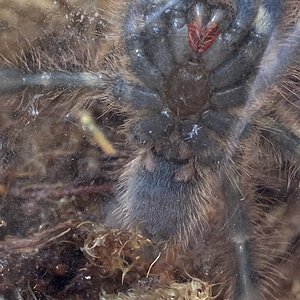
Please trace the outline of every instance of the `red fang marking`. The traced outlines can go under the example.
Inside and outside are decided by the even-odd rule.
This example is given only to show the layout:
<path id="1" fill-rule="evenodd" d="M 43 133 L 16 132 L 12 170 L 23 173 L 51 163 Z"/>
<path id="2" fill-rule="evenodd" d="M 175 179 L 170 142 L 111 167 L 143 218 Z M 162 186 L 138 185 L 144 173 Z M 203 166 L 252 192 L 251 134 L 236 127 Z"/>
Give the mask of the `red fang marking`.
<path id="1" fill-rule="evenodd" d="M 220 33 L 217 25 L 215 24 L 211 25 L 208 27 L 204 28 L 200 28 L 198 24 L 195 22 L 191 22 L 193 23 L 188 24 L 188 36 L 189 44 L 193 51 L 197 52 L 198 53 L 202 53 L 208 50 L 214 42 Z"/>

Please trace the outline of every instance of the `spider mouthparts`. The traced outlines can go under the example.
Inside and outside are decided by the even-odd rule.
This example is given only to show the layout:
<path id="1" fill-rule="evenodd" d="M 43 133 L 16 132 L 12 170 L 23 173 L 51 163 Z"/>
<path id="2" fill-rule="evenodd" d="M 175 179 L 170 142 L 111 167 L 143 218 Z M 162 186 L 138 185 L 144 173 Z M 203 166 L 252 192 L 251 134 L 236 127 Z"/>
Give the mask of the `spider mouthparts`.
<path id="1" fill-rule="evenodd" d="M 225 17 L 225 12 L 220 9 L 211 8 L 206 5 L 200 3 L 196 3 L 191 9 L 189 13 L 188 32 L 188 39 L 189 45 L 193 51 L 200 54 L 208 50 L 213 44 L 220 33 L 219 23 L 221 25 Z"/>
<path id="2" fill-rule="evenodd" d="M 215 24 L 210 24 L 210 26 L 205 27 L 201 27 L 198 22 L 194 21 L 192 21 L 192 22 L 188 24 L 188 39 L 189 45 L 194 52 L 198 53 L 202 53 L 208 50 L 214 42 L 220 33 L 217 25 Z"/>

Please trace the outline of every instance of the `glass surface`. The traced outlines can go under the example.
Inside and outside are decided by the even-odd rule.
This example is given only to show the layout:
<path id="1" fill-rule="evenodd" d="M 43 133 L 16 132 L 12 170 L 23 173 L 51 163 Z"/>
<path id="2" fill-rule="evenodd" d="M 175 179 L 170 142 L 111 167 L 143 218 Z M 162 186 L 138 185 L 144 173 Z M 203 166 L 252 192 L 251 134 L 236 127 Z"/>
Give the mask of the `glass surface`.
<path id="1" fill-rule="evenodd" d="M 300 295 L 300 172 L 300 4 L 293 0 L 204 0 L 115 1 L 101 0 L 0 0 L 0 200 L 0 300 L 21 299 L 260 299 L 298 299 Z"/>

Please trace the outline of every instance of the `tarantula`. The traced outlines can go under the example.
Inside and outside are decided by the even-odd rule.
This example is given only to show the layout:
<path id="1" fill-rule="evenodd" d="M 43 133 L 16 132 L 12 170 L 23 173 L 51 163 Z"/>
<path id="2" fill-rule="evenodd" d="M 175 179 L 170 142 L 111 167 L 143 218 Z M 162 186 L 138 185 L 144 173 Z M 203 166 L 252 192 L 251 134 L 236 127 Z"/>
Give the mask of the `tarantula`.
<path id="1" fill-rule="evenodd" d="M 41 63 L 37 66 L 26 57 L 26 68 L 20 71 L 20 65 L 9 65 L 0 69 L 0 90 L 2 94 L 9 94 L 17 90 L 32 90 L 41 89 L 72 94 L 80 89 L 105 94 L 105 100 L 126 112 L 129 118 L 126 128 L 128 139 L 137 148 L 136 156 L 127 166 L 121 176 L 116 208 L 107 218 L 107 224 L 138 231 L 166 247 L 165 260 L 175 259 L 179 263 L 186 264 L 188 273 L 210 280 L 215 283 L 226 283 L 227 289 L 222 289 L 223 297 L 236 300 L 249 299 L 269 299 L 273 297 L 277 275 L 273 259 L 277 256 L 275 231 L 267 220 L 275 188 L 273 172 L 282 172 L 294 169 L 293 174 L 285 173 L 291 183 L 285 194 L 299 193 L 300 136 L 299 109 L 299 86 L 300 4 L 295 0 L 284 1 L 278 0 L 168 0 L 133 0 L 110 4 L 119 12 L 112 24 L 116 27 L 113 36 L 119 36 L 115 53 L 110 55 L 105 70 L 94 64 L 89 70 L 81 70 L 78 64 Z M 262 201 L 266 198 L 270 199 L 267 204 Z"/>

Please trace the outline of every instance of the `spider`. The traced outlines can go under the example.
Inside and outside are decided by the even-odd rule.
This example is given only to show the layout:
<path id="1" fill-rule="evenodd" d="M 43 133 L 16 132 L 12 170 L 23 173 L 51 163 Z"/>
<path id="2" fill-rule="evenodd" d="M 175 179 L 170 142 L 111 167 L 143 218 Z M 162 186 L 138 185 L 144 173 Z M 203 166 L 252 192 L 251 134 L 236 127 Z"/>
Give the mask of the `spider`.
<path id="1" fill-rule="evenodd" d="M 117 11 L 113 37 L 118 36 L 117 51 L 108 57 L 109 62 L 102 70 L 98 65 L 86 71 L 76 64 L 70 64 L 67 55 L 60 59 L 64 63 L 48 61 L 37 66 L 25 56 L 26 67 L 21 70 L 11 65 L 0 68 L 0 92 L 7 95 L 17 90 L 43 89 L 50 92 L 59 90 L 71 94 L 81 89 L 87 90 L 94 94 L 104 93 L 106 102 L 126 112 L 129 120 L 125 127 L 128 139 L 136 148 L 136 156 L 125 168 L 121 176 L 116 206 L 107 217 L 107 225 L 139 231 L 165 248 L 167 262 L 173 260 L 187 266 L 187 271 L 194 276 L 200 276 L 214 283 L 225 283 L 222 289 L 222 297 L 235 300 L 270 299 L 276 294 L 275 284 L 278 277 L 274 262 L 278 255 L 275 231 L 268 219 L 276 193 L 275 174 L 281 174 L 291 182 L 282 197 L 286 199 L 290 193 L 299 194 L 300 133 L 299 128 L 299 54 L 300 32 L 299 26 L 300 4 L 293 0 L 237 0 L 233 1 L 211 0 L 133 0 L 111 4 Z"/>

